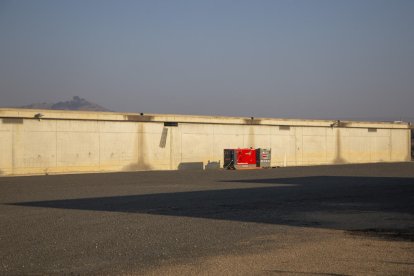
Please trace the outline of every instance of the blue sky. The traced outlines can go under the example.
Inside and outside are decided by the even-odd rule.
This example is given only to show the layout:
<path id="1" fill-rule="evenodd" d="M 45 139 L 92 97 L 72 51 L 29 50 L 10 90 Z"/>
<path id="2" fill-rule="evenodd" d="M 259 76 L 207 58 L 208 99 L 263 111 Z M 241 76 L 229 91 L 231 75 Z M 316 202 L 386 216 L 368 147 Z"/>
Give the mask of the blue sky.
<path id="1" fill-rule="evenodd" d="M 333 118 L 414 118 L 414 1 L 349 0 L 323 1 L 294 0 L 284 1 L 79 1 L 2 1 L 0 3 L 0 106 L 16 106 L 39 102 L 53 102 L 67 99 L 77 95 L 116 111 L 272 117 Z"/>

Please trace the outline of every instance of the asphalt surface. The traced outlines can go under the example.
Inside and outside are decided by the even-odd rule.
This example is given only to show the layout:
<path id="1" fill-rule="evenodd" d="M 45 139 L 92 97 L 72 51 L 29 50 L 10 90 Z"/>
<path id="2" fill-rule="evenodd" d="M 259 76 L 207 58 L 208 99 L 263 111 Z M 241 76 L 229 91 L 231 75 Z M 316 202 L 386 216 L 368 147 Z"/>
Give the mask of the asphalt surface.
<path id="1" fill-rule="evenodd" d="M 346 275 L 414 275 L 414 163 L 298 167 L 242 171 L 179 171 L 40 176 L 0 178 L 0 275 L 31 274 L 163 274 L 216 274 Z"/>

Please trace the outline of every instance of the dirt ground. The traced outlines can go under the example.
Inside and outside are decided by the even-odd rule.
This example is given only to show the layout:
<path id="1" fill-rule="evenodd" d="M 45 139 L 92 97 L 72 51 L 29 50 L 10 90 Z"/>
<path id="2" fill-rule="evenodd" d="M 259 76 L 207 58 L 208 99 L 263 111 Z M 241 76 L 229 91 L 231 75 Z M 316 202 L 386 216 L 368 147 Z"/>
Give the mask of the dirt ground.
<path id="1" fill-rule="evenodd" d="M 297 167 L 242 171 L 180 171 L 41 176 L 0 178 L 0 275 L 35 274 L 59 274 L 63 273 L 109 275 L 118 274 L 179 275 L 247 275 L 266 274 L 289 275 L 414 275 L 414 163 Z"/>

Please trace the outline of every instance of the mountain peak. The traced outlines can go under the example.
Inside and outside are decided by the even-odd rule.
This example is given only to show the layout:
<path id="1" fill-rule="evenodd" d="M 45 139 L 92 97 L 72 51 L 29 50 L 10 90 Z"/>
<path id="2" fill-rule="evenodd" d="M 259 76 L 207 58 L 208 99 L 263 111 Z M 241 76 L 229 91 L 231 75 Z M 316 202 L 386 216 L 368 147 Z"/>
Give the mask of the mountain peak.
<path id="1" fill-rule="evenodd" d="M 40 103 L 36 103 L 28 105 L 23 106 L 20 108 L 35 109 L 41 109 L 64 110 L 72 110 L 95 111 L 110 111 L 110 110 L 97 104 L 90 102 L 85 99 L 78 96 L 74 96 L 71 100 L 67 101 L 63 101 L 54 103 L 45 103 L 47 102 Z"/>

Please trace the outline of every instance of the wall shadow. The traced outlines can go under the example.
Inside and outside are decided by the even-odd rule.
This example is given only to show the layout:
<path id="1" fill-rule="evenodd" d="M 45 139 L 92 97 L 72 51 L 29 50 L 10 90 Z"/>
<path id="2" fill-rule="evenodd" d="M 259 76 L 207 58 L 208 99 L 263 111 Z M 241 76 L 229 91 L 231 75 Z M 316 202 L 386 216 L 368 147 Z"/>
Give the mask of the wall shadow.
<path id="1" fill-rule="evenodd" d="M 160 148 L 164 148 L 166 147 L 166 143 L 168 135 L 168 128 L 164 127 L 161 134 L 159 145 Z"/>
<path id="2" fill-rule="evenodd" d="M 333 162 L 335 164 L 345 164 L 346 162 L 346 161 L 342 156 L 342 146 L 341 137 L 341 133 L 339 128 L 337 128 L 336 131 L 336 137 L 335 152 L 335 156 Z"/>
<path id="3" fill-rule="evenodd" d="M 218 161 L 214 161 L 210 162 L 210 159 L 206 165 L 205 165 L 204 169 L 207 170 L 217 170 L 221 168 L 221 164 L 220 160 Z"/>
<path id="4" fill-rule="evenodd" d="M 151 165 L 147 163 L 145 158 L 147 158 L 148 147 L 146 142 L 145 131 L 145 127 L 143 123 L 139 123 L 137 127 L 137 142 L 136 147 L 134 150 L 137 154 L 137 161 L 130 164 L 122 168 L 122 171 L 141 171 L 150 170 L 152 169 Z"/>
<path id="5" fill-rule="evenodd" d="M 204 169 L 204 165 L 203 162 L 181 162 L 178 167 L 178 170 L 202 170 Z"/>
<path id="6" fill-rule="evenodd" d="M 11 205 L 52 208 L 101 211 L 134 213 L 216 219 L 234 221 L 250 222 L 347 230 L 371 231 L 376 228 L 385 229 L 393 228 L 387 232 L 405 229 L 404 239 L 414 237 L 414 226 L 412 217 L 414 213 L 414 178 L 317 176 L 313 177 L 259 179 L 220 181 L 224 185 L 239 182 L 238 188 L 228 189 L 184 192 L 105 197 L 13 203 Z M 240 183 L 249 183 L 248 188 L 240 188 Z M 253 184 L 261 184 L 258 188 Z"/>

